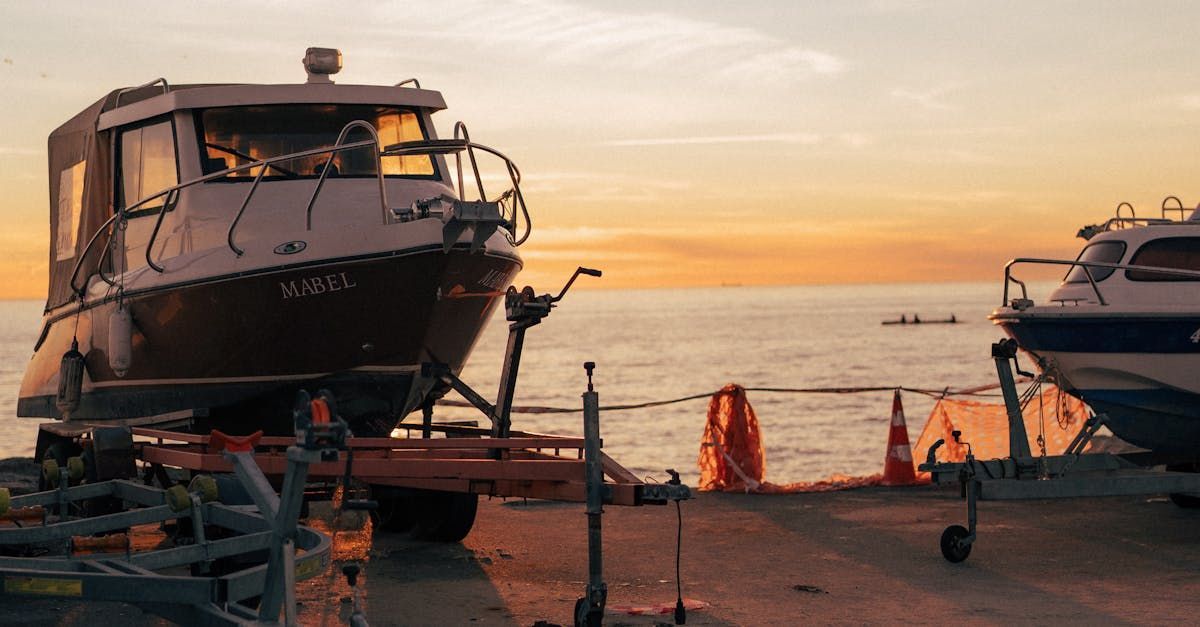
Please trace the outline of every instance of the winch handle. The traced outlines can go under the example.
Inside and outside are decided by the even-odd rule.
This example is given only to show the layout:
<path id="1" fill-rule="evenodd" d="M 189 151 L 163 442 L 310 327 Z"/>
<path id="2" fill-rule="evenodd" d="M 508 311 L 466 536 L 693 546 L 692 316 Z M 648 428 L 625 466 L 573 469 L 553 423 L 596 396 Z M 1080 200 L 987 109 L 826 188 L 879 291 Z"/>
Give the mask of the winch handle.
<path id="1" fill-rule="evenodd" d="M 579 266 L 557 296 L 551 298 L 551 302 L 557 302 L 562 299 L 578 277 L 582 274 L 595 277 L 602 277 L 602 271 L 597 269 L 592 269 Z"/>

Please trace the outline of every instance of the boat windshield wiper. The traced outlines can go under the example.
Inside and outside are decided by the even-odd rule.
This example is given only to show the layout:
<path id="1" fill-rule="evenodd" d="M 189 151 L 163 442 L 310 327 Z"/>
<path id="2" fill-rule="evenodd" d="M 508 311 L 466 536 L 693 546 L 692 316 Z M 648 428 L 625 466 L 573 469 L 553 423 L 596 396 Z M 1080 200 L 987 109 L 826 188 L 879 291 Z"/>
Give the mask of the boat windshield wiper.
<path id="1" fill-rule="evenodd" d="M 229 154 L 237 158 L 243 159 L 249 162 L 260 161 L 258 159 L 232 148 L 216 144 L 209 142 L 205 142 L 204 147 L 211 148 Z M 273 168 L 285 176 L 292 178 L 300 178 L 299 174 L 293 171 L 275 164 L 268 164 L 267 167 Z"/>

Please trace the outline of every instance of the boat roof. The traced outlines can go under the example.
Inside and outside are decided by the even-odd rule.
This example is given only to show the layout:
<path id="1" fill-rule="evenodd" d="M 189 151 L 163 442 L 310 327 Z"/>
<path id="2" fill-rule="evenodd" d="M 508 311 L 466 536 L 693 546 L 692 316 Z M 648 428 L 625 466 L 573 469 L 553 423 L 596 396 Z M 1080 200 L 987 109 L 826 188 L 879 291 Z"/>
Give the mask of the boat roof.
<path id="1" fill-rule="evenodd" d="M 286 104 L 355 104 L 390 105 L 437 110 L 445 109 L 446 105 L 441 92 L 411 87 L 360 85 L 346 85 L 330 83 L 270 84 L 217 84 L 155 85 L 129 89 L 114 90 L 51 133 L 51 137 L 78 131 L 83 127 L 102 131 L 179 110 L 214 107 Z"/>

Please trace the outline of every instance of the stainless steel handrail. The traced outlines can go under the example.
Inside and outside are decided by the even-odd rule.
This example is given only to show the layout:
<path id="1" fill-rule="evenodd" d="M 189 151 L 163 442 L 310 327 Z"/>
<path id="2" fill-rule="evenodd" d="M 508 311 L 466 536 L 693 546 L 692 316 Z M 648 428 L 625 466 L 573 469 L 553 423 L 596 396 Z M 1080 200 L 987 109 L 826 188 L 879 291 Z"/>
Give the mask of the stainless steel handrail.
<path id="1" fill-rule="evenodd" d="M 1161 204 L 1161 215 L 1164 220 L 1168 219 L 1167 214 L 1168 211 L 1178 211 L 1180 215 L 1180 221 L 1186 220 L 1186 214 L 1187 209 L 1182 205 L 1182 201 L 1174 195 L 1165 197 Z M 1171 208 L 1166 206 L 1169 200 L 1174 200 L 1178 207 Z"/>
<path id="2" fill-rule="evenodd" d="M 436 154 L 455 153 L 457 158 L 456 162 L 459 179 L 458 190 L 460 199 L 464 197 L 461 162 L 461 152 L 477 149 L 497 157 L 505 163 L 512 185 L 511 193 L 514 199 L 513 207 L 512 226 L 514 238 L 518 226 L 517 213 L 518 207 L 526 225 L 521 237 L 513 240 L 514 245 L 519 246 L 527 240 L 531 232 L 531 219 L 520 188 L 520 184 L 522 176 L 516 164 L 499 150 L 470 141 L 468 137 L 464 138 L 429 140 L 407 142 L 386 146 L 382 152 L 382 156 L 397 156 L 407 154 Z M 479 178 L 478 169 L 474 168 L 476 177 Z M 485 196 L 480 200 L 487 200 Z M 498 198 L 503 198 L 507 193 Z"/>
<path id="3" fill-rule="evenodd" d="M 486 201 L 486 197 L 474 152 L 472 148 L 468 130 L 462 121 L 457 121 L 454 127 L 453 135 L 454 139 L 462 139 L 466 144 L 466 150 L 476 179 L 480 201 Z M 456 167 L 458 175 L 458 183 L 460 200 L 465 200 L 465 192 L 463 184 L 463 174 L 461 164 L 461 153 L 456 153 Z"/>
<path id="4" fill-rule="evenodd" d="M 253 195 L 257 190 L 268 167 L 276 163 L 321 154 L 329 154 L 371 146 L 375 146 L 375 156 L 383 220 L 387 222 L 387 208 L 386 189 L 381 160 L 383 156 L 399 156 L 409 154 L 440 154 L 478 149 L 498 157 L 504 161 L 513 185 L 511 192 L 515 198 L 512 223 L 515 232 L 517 224 L 517 207 L 525 220 L 526 226 L 523 236 L 513 242 L 518 246 L 526 241 L 531 231 L 531 220 L 519 186 L 521 175 L 515 163 L 498 150 L 463 139 L 449 140 L 421 140 L 396 144 L 380 150 L 377 131 L 367 122 L 356 120 L 343 127 L 336 144 L 259 160 L 198 177 L 158 191 L 115 213 L 97 229 L 78 258 L 72 272 L 70 286 L 76 293 L 83 294 L 86 287 L 76 287 L 75 283 L 84 260 L 103 232 L 117 219 L 159 198 L 166 197 L 146 246 L 145 257 L 148 266 L 161 274 L 166 270 L 150 257 L 166 215 L 178 200 L 179 191 L 195 185 L 224 178 L 230 174 L 260 168 L 227 232 L 227 244 L 239 257 L 246 252 L 236 245 L 234 234 Z M 311 212 L 328 172 L 325 166 L 306 210 L 306 227 L 311 231 Z M 371 139 L 347 143 L 343 143 L 347 134 L 355 128 L 364 128 L 372 135 Z M 481 192 L 482 182 L 476 165 L 474 171 Z M 111 286 L 115 283 L 101 274 L 102 278 Z M 462 194 L 461 171 L 460 167 L 460 198 Z M 474 163 L 473 151 L 470 157 Z"/>
<path id="5" fill-rule="evenodd" d="M 1007 306 L 1009 302 L 1009 289 L 1010 283 L 1017 283 L 1021 288 L 1021 296 L 1022 300 L 1028 300 L 1028 293 L 1024 282 L 1012 276 L 1011 272 L 1013 266 L 1023 263 L 1050 265 L 1064 265 L 1074 267 L 1082 267 L 1100 305 L 1104 307 L 1108 305 L 1100 291 L 1091 271 L 1092 267 L 1107 268 L 1118 270 L 1129 270 L 1142 271 L 1150 273 L 1188 277 L 1200 280 L 1200 271 L 1137 265 L 1075 260 L 1062 260 L 1038 258 L 1017 258 L 1008 262 L 1005 266 L 1005 281 L 1003 295 L 1002 306 Z"/>
<path id="6" fill-rule="evenodd" d="M 372 139 L 368 145 L 373 145 L 375 148 L 373 152 L 379 189 L 381 209 L 381 216 L 384 224 L 387 224 L 388 212 L 384 179 L 380 154 L 379 138 L 376 129 L 370 123 L 360 120 L 348 122 L 341 130 L 332 150 L 337 151 L 343 144 L 350 131 L 356 128 L 364 129 L 369 133 Z M 317 198 L 329 173 L 332 162 L 332 152 L 330 158 L 321 169 L 317 184 L 306 208 L 306 230 L 312 231 L 312 211 Z"/>
<path id="7" fill-rule="evenodd" d="M 98 239 L 100 235 L 104 233 L 109 226 L 122 215 L 121 212 L 116 212 L 98 228 L 92 236 L 75 263 L 70 279 L 69 284 L 72 290 L 78 294 L 82 295 L 83 290 L 75 286 L 75 280 L 84 261 L 93 246 Z M 108 279 L 103 279 L 110 285 L 115 284 Z M 104 278 L 101 271 L 100 276 Z"/>
<path id="8" fill-rule="evenodd" d="M 262 165 L 262 169 L 255 179 L 227 232 L 227 242 L 232 250 L 240 257 L 245 252 L 234 244 L 234 233 L 251 198 L 255 192 L 267 167 L 275 163 L 319 154 L 339 152 L 378 144 L 373 139 L 336 146 L 331 146 L 307 150 L 258 161 L 233 168 L 228 169 L 188 182 L 192 184 L 223 177 L 230 173 L 251 169 Z M 319 185 L 314 195 L 321 190 Z"/>
<path id="9" fill-rule="evenodd" d="M 118 92 L 115 99 L 113 107 L 116 108 L 120 106 L 120 100 L 123 95 L 161 83 L 163 89 L 162 93 L 165 94 L 169 92 L 169 85 L 166 79 L 162 77 L 138 86 L 123 89 Z"/>

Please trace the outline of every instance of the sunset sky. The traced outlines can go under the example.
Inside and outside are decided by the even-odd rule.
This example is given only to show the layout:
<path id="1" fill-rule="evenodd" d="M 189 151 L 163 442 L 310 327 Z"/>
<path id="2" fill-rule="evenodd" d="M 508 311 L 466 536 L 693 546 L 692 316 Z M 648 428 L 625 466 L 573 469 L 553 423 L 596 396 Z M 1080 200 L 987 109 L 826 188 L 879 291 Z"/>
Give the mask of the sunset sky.
<path id="1" fill-rule="evenodd" d="M 1196 206 L 1200 116 L 1200 5 L 1187 2 L 768 2 L 688 1 L 371 2 L 327 1 L 170 3 L 0 2 L 0 248 L 0 297 L 44 297 L 47 251 L 46 137 L 51 130 L 108 91 L 164 76 L 171 82 L 302 82 L 301 56 L 307 46 L 339 47 L 345 58 L 340 83 L 391 84 L 412 76 L 444 94 L 450 109 L 434 117 L 443 136 L 459 118 L 469 125 L 474 140 L 502 149 L 520 164 L 536 228 L 525 248 L 526 273 L 519 279 L 549 290 L 577 264 L 605 269 L 604 287 L 980 280 L 1000 279 L 1004 260 L 1018 256 L 1074 257 L 1077 227 L 1105 219 L 1120 201 L 1131 201 L 1142 215 L 1157 215 L 1162 197 L 1171 193 Z"/>

